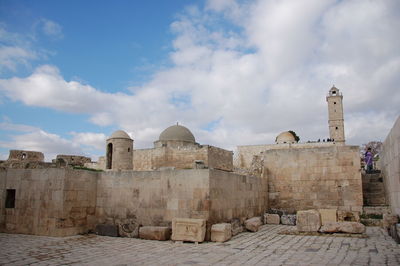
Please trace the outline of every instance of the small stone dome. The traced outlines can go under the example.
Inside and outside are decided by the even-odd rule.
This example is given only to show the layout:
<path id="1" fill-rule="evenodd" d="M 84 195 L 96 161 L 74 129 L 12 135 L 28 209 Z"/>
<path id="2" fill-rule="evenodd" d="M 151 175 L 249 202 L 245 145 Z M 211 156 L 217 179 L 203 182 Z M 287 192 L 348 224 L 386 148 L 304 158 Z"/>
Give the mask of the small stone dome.
<path id="1" fill-rule="evenodd" d="M 159 141 L 182 141 L 191 142 L 195 143 L 195 138 L 194 136 L 189 129 L 183 126 L 179 125 L 174 125 L 169 127 L 162 132 L 159 137 Z"/>
<path id="2" fill-rule="evenodd" d="M 290 131 L 286 131 L 281 133 L 276 137 L 276 144 L 294 143 L 296 143 L 296 140 L 292 133 L 288 132 Z"/>
<path id="3" fill-rule="evenodd" d="M 110 139 L 120 138 L 121 139 L 131 139 L 129 135 L 124 131 L 120 130 L 118 130 L 114 132 L 109 138 Z"/>

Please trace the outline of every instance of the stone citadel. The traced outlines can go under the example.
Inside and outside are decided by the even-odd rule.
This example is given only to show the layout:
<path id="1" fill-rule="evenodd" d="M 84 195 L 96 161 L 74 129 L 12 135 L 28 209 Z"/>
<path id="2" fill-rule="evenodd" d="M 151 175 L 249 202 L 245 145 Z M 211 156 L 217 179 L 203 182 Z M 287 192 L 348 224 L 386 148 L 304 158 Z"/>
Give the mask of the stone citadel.
<path id="1" fill-rule="evenodd" d="M 361 216 L 366 213 L 365 205 L 366 185 L 362 176 L 358 146 L 345 145 L 343 97 L 337 87 L 331 87 L 327 97 L 328 108 L 329 142 L 298 143 L 292 132 L 283 132 L 277 136 L 275 144 L 239 146 L 234 161 L 233 152 L 209 145 L 199 144 L 190 130 L 179 124 L 171 126 L 161 132 L 152 149 L 134 149 L 134 141 L 125 131 L 119 130 L 107 138 L 105 156 L 93 163 L 89 157 L 70 155 L 59 155 L 50 163 L 45 163 L 42 152 L 11 150 L 8 160 L 0 162 L 0 228 L 1 232 L 56 236 L 67 236 L 95 231 L 100 234 L 133 237 L 151 235 L 148 239 L 168 239 L 172 229 L 172 239 L 199 242 L 215 238 L 220 232 L 225 242 L 230 234 L 236 234 L 245 228 L 250 231 L 253 225 L 275 219 L 279 224 L 284 216 L 290 220 L 297 212 L 298 230 L 303 231 L 314 231 L 312 222 L 308 220 L 316 214 L 318 229 L 326 222 L 359 222 Z M 400 214 L 399 154 L 400 142 L 400 123 L 398 119 L 386 140 L 381 158 L 381 168 L 383 173 L 384 199 L 378 206 L 389 205 L 392 218 Z M 301 220 L 302 215 L 307 215 L 305 225 Z"/>

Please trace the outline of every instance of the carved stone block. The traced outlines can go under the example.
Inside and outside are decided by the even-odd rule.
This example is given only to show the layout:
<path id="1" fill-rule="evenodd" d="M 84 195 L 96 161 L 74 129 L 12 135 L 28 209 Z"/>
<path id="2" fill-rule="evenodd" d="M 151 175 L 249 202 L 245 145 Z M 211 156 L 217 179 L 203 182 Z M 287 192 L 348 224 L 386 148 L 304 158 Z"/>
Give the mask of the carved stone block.
<path id="1" fill-rule="evenodd" d="M 183 241 L 202 242 L 204 241 L 206 230 L 206 220 L 204 219 L 177 218 L 176 218 L 172 219 L 172 235 L 171 239 L 175 241 Z"/>
<path id="2" fill-rule="evenodd" d="M 320 209 L 318 210 L 321 216 L 321 224 L 323 225 L 329 222 L 337 222 L 337 210 L 335 209 Z"/>
<path id="3" fill-rule="evenodd" d="M 232 227 L 230 223 L 222 223 L 220 224 L 216 224 L 212 225 L 211 230 L 211 241 L 216 242 L 224 242 L 228 240 L 232 237 Z"/>
<path id="4" fill-rule="evenodd" d="M 321 221 L 320 214 L 318 211 L 314 210 L 309 210 L 305 211 L 298 211 L 297 214 L 297 230 L 300 232 L 315 232 L 319 230 L 321 226 Z"/>

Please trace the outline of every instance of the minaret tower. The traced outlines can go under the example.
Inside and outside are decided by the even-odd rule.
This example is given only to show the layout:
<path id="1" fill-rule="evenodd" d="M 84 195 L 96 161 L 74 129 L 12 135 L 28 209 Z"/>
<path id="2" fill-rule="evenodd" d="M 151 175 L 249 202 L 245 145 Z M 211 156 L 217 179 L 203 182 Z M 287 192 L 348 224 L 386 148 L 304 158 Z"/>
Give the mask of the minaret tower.
<path id="1" fill-rule="evenodd" d="M 343 102 L 342 104 L 343 96 L 334 85 L 329 91 L 328 95 L 326 99 L 328 103 L 328 121 L 329 127 L 330 139 L 333 139 L 336 143 L 344 145 L 345 142 L 344 125 Z"/>

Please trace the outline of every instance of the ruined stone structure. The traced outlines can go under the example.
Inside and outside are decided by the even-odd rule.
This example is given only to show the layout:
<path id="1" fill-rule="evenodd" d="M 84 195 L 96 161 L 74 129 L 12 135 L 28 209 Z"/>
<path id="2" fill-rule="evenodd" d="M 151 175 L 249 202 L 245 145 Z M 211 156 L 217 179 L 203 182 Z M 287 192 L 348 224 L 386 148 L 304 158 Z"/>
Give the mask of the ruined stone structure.
<path id="1" fill-rule="evenodd" d="M 114 226 L 114 233 L 130 237 L 139 235 L 138 225 L 149 226 L 146 230 L 167 233 L 173 222 L 179 219 L 199 219 L 206 222 L 205 239 L 210 239 L 212 224 L 232 223 L 232 232 L 239 232 L 244 221 L 251 221 L 251 217 L 257 217 L 257 224 L 261 223 L 263 214 L 270 207 L 292 212 L 310 209 L 326 209 L 348 216 L 357 216 L 362 209 L 362 190 L 358 147 L 344 145 L 342 96 L 334 86 L 329 92 L 328 100 L 330 128 L 335 127 L 330 137 L 336 141 L 316 143 L 297 143 L 292 133 L 284 132 L 277 137 L 276 144 L 238 146 L 237 160 L 233 163 L 233 152 L 216 147 L 197 143 L 193 133 L 187 128 L 178 124 L 169 127 L 161 133 L 153 148 L 145 149 L 133 149 L 133 140 L 125 131 L 117 130 L 105 142 L 105 156 L 94 162 L 84 156 L 60 155 L 51 163 L 43 162 L 43 153 L 11 150 L 9 160 L 0 163 L 0 230 L 6 232 L 58 236 L 74 235 L 105 226 Z M 83 165 L 97 170 L 75 169 Z M 390 166 L 391 160 L 389 155 L 387 161 Z"/>

